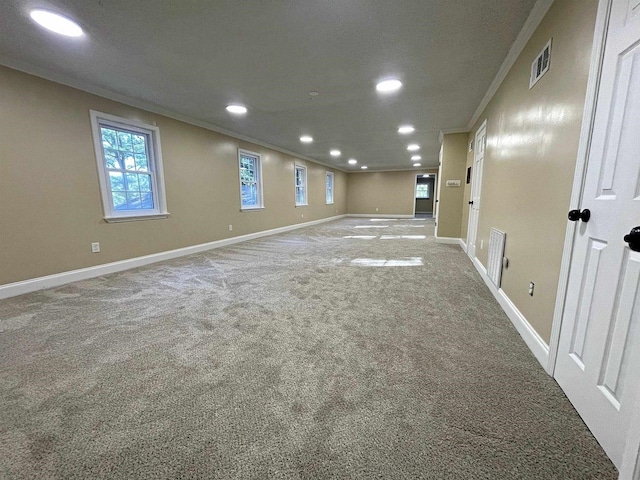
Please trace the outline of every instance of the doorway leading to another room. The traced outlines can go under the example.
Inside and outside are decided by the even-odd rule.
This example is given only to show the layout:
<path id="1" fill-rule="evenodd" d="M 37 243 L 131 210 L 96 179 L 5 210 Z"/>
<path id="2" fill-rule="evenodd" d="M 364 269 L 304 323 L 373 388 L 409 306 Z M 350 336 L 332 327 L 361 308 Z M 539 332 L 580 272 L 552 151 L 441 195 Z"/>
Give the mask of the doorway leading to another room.
<path id="1" fill-rule="evenodd" d="M 422 173 L 416 175 L 414 202 L 414 218 L 433 218 L 434 214 L 435 198 L 435 184 L 436 174 L 432 173 Z"/>

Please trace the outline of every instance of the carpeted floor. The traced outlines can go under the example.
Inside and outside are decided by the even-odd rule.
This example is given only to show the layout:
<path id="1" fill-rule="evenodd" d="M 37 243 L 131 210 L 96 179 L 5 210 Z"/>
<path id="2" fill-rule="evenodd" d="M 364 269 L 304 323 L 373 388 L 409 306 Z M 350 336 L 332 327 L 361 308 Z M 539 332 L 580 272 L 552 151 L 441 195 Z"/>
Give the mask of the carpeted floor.
<path id="1" fill-rule="evenodd" d="M 0 478 L 99 478 L 255 478 L 600 479 L 617 478 L 616 471 L 554 381 L 543 372 L 459 247 L 434 244 L 432 220 L 347 219 L 1 301 L 0 306 Z"/>

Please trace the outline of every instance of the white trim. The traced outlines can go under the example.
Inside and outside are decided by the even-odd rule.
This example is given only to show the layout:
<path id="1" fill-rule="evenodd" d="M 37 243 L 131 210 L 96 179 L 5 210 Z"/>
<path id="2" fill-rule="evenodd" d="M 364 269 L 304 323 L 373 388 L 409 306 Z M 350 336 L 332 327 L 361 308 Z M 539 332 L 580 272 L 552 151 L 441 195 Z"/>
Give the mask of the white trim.
<path id="1" fill-rule="evenodd" d="M 335 195 L 335 176 L 334 172 L 330 171 L 326 171 L 325 180 L 325 201 L 326 205 L 334 205 L 335 203 L 334 199 Z M 331 201 L 329 202 L 326 201 L 327 193 L 327 180 L 330 176 L 331 180 Z"/>
<path id="2" fill-rule="evenodd" d="M 0 285 L 0 299 L 7 298 L 40 290 L 59 286 L 78 281 L 97 277 L 183 256 L 210 250 L 267 236 L 283 233 L 297 229 L 337 220 L 346 217 L 346 215 L 338 215 L 321 219 L 248 234 L 162 252 L 100 265 L 69 271 L 8 284 Z"/>
<path id="3" fill-rule="evenodd" d="M 467 251 L 467 245 L 465 241 L 461 238 L 459 240 L 460 245 L 462 249 L 466 254 Z"/>
<path id="4" fill-rule="evenodd" d="M 532 9 L 520 32 L 511 47 L 507 55 L 485 95 L 467 125 L 467 131 L 471 131 L 485 109 L 499 88 L 519 56 L 522 52 L 551 6 L 554 0 L 538 0 Z"/>
<path id="5" fill-rule="evenodd" d="M 585 102 L 571 197 L 569 206 L 569 210 L 578 208 L 581 201 L 584 180 L 594 124 L 597 98 L 602 70 L 603 56 L 611 8 L 612 0 L 600 0 L 597 13 Z M 558 352 L 559 340 L 568 284 L 571 259 L 573 250 L 576 222 L 567 222 L 564 244 L 558 283 L 549 347 L 549 364 L 546 371 L 553 375 Z"/>
<path id="6" fill-rule="evenodd" d="M 103 208 L 103 217 L 108 223 L 134 221 L 148 219 L 160 219 L 168 217 L 160 137 L 160 129 L 156 126 L 94 110 L 89 110 L 91 127 L 94 144 L 94 149 Z M 111 186 L 105 164 L 104 152 L 100 129 L 102 125 L 112 128 L 138 132 L 148 138 L 147 154 L 149 169 L 146 173 L 150 176 L 152 194 L 154 198 L 154 209 L 127 210 L 121 211 L 115 209 L 112 200 Z"/>
<path id="7" fill-rule="evenodd" d="M 239 182 L 240 206 L 241 211 L 257 210 L 264 209 L 263 190 L 262 160 L 260 154 L 246 149 L 238 148 L 237 150 Z M 256 182 L 258 189 L 258 205 L 254 206 L 244 206 L 242 202 L 242 177 L 241 173 L 242 167 L 242 163 L 241 158 L 244 154 L 245 157 L 251 157 L 256 159 L 256 170 L 255 175 L 258 177 Z"/>
<path id="8" fill-rule="evenodd" d="M 498 289 L 488 277 L 486 270 L 476 257 L 472 262 L 487 286 L 513 324 L 516 329 L 542 367 L 546 372 L 548 363 L 549 347 L 533 328 L 530 324 L 505 293 L 502 289 Z"/>
<path id="9" fill-rule="evenodd" d="M 294 167 L 294 196 L 295 206 L 298 207 L 308 206 L 308 189 L 307 168 L 306 166 L 295 162 Z M 304 200 L 302 203 L 298 203 L 297 192 L 297 188 L 302 187 L 304 192 Z M 299 186 L 297 182 L 297 172 L 300 168 L 304 173 L 304 177 L 302 185 Z"/>
<path id="10" fill-rule="evenodd" d="M 248 142 L 260 146 L 320 165 L 347 173 L 349 170 L 316 160 L 293 151 L 220 127 L 206 121 L 195 119 L 158 105 L 111 91 L 107 89 L 53 71 L 44 67 L 33 65 L 12 57 L 0 55 L 0 65 L 32 75 L 63 85 L 126 105 L 192 125 L 229 136 L 234 139 Z"/>
<path id="11" fill-rule="evenodd" d="M 451 244 L 460 245 L 461 241 L 461 239 L 460 238 L 450 237 L 435 237 L 435 242 L 441 244 Z"/>
<path id="12" fill-rule="evenodd" d="M 414 218 L 414 215 L 396 214 L 391 214 L 387 215 L 383 214 L 347 214 L 346 217 L 361 218 L 380 218 L 399 219 Z"/>

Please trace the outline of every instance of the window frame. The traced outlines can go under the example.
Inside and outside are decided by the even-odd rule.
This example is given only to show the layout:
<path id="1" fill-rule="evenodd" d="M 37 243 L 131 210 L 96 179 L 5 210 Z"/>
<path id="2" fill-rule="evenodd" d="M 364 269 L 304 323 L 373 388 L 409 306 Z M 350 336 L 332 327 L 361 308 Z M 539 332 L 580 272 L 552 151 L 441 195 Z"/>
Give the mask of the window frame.
<path id="1" fill-rule="evenodd" d="M 420 184 L 420 183 L 416 185 L 416 199 L 431 199 L 431 187 L 430 189 L 431 184 L 426 182 Z M 424 184 L 427 188 L 427 196 L 419 196 L 419 192 L 420 188 L 419 187 Z"/>
<path id="2" fill-rule="evenodd" d="M 307 167 L 303 165 L 299 164 L 295 164 L 294 169 L 294 192 L 295 206 L 298 207 L 304 206 L 308 206 L 308 192 L 307 171 Z M 299 187 L 303 188 L 304 195 L 304 199 L 303 203 L 298 203 L 298 198 L 297 191 Z M 303 182 L 300 187 L 297 182 L 298 178 L 297 173 L 300 169 L 303 173 Z"/>
<path id="3" fill-rule="evenodd" d="M 325 187 L 325 195 L 326 205 L 334 205 L 334 194 L 335 176 L 333 172 L 328 171 L 326 172 Z M 329 196 L 328 193 L 331 192 L 330 200 L 327 200 Z M 331 178 L 330 185 L 330 189 L 328 179 Z"/>
<path id="4" fill-rule="evenodd" d="M 259 153 L 244 149 L 238 148 L 238 165 L 240 205 L 240 211 L 256 211 L 264 209 L 263 188 L 262 159 Z M 257 180 L 255 181 L 258 193 L 258 206 L 244 206 L 242 196 L 242 186 L 243 182 L 241 172 L 242 167 L 241 158 L 244 154 L 244 156 L 252 157 L 256 159 L 256 172 Z"/>
<path id="5" fill-rule="evenodd" d="M 169 216 L 167 208 L 159 127 L 142 122 L 100 112 L 90 109 L 90 115 L 95 153 L 103 210 L 103 218 L 108 223 L 165 218 Z M 148 173 L 151 178 L 151 186 L 154 199 L 154 209 L 116 210 L 113 205 L 111 187 L 105 162 L 104 149 L 102 142 L 101 127 L 113 128 L 141 134 L 146 136 L 148 153 L 147 158 L 149 169 Z"/>

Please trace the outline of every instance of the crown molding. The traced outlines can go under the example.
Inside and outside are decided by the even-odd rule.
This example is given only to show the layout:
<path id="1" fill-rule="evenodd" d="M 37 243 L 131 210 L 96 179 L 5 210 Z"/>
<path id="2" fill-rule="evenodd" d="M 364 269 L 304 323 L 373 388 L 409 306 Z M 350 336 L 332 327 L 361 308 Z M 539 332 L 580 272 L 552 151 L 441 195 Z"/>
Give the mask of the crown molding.
<path id="1" fill-rule="evenodd" d="M 156 114 L 161 115 L 185 123 L 228 136 L 235 139 L 244 141 L 270 149 L 287 155 L 335 170 L 348 173 L 347 169 L 322 162 L 261 140 L 228 130 L 211 123 L 193 118 L 155 104 L 117 93 L 99 86 L 58 73 L 46 68 L 30 64 L 14 58 L 0 55 L 0 65 L 32 75 L 88 93 Z"/>
<path id="2" fill-rule="evenodd" d="M 513 44 L 494 79 L 490 85 L 488 90 L 467 125 L 467 131 L 471 131 L 474 126 L 504 80 L 517 59 L 524 49 L 533 34 L 552 5 L 554 0 L 538 0 L 531 11 L 521 30 Z"/>

